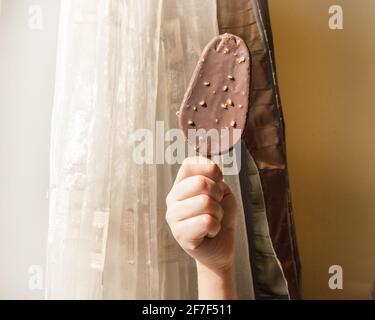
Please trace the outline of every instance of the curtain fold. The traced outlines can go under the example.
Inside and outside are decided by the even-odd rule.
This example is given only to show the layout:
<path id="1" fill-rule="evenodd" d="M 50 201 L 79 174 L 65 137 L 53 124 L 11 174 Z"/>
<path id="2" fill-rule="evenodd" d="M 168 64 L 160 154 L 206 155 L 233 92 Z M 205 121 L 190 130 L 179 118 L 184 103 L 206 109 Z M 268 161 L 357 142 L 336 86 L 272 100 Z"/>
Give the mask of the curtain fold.
<path id="1" fill-rule="evenodd" d="M 197 60 L 205 44 L 218 33 L 215 0 L 204 1 L 194 0 L 66 0 L 61 2 L 61 9 L 55 97 L 52 121 L 50 183 L 50 215 L 47 252 L 46 297 L 52 299 L 191 299 L 198 297 L 195 269 L 192 259 L 181 249 L 173 238 L 165 221 L 165 197 L 172 185 L 179 165 L 159 164 L 138 164 L 133 161 L 134 135 L 137 129 L 148 129 L 155 135 L 155 120 L 164 120 L 165 130 L 177 127 L 176 113 Z M 244 215 L 241 206 L 237 236 L 238 297 L 246 299 L 253 298 L 252 279 L 249 261 Z M 238 176 L 226 177 L 242 204 Z"/>
<path id="2" fill-rule="evenodd" d="M 255 295 L 256 299 L 301 299 L 301 268 L 296 238 L 288 176 L 286 154 L 285 129 L 280 96 L 278 88 L 270 19 L 267 0 L 238 0 L 234 3 L 230 0 L 217 0 L 218 6 L 218 25 L 221 33 L 228 32 L 235 34 L 244 39 L 250 51 L 252 59 L 252 90 L 247 125 L 243 139 L 244 143 L 241 175 L 241 189 L 243 195 L 252 265 Z"/>

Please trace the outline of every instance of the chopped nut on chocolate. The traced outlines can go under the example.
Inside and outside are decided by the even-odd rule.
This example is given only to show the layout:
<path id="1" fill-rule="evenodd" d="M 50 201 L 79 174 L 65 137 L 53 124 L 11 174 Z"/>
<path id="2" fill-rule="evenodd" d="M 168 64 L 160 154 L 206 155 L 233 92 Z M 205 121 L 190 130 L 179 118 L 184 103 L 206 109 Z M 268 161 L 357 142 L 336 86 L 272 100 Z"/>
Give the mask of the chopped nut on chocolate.
<path id="1" fill-rule="evenodd" d="M 223 34 L 216 37 L 207 45 L 199 59 L 181 105 L 179 119 L 179 124 L 185 137 L 193 147 L 198 146 L 200 155 L 207 156 L 225 154 L 240 140 L 245 128 L 249 105 L 249 97 L 251 85 L 251 60 L 249 52 L 244 41 L 232 34 Z M 202 129 L 207 130 L 216 129 L 224 133 L 227 128 L 226 134 L 229 134 L 229 141 L 225 142 L 213 139 L 204 142 L 199 140 L 202 144 L 200 145 L 195 137 L 189 138 L 189 130 L 196 129 Z M 235 130 L 240 130 L 241 135 L 236 135 Z"/>
<path id="2" fill-rule="evenodd" d="M 240 57 L 242 58 L 238 59 L 238 63 L 242 63 L 245 62 L 245 57 Z"/>

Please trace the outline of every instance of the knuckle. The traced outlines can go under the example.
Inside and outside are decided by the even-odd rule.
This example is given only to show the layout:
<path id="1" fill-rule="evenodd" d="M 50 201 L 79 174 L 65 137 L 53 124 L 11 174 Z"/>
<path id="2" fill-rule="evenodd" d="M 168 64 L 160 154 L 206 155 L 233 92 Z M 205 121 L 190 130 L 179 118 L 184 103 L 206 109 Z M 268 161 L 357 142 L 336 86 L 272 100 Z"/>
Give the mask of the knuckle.
<path id="1" fill-rule="evenodd" d="M 167 206 L 168 207 L 171 202 L 171 193 L 170 191 L 166 197 L 165 202 Z"/>
<path id="2" fill-rule="evenodd" d="M 187 242 L 184 246 L 187 250 L 193 251 L 197 249 L 198 245 L 198 243 L 191 241 Z"/>
<path id="3" fill-rule="evenodd" d="M 207 170 L 208 170 L 208 174 L 211 176 L 215 177 L 219 177 L 221 175 L 221 171 L 217 164 L 215 163 L 211 163 L 210 165 L 209 163 Z"/>
<path id="4" fill-rule="evenodd" d="M 207 189 L 207 182 L 203 176 L 196 176 L 195 179 L 195 188 L 200 191 Z"/>
<path id="5" fill-rule="evenodd" d="M 223 218 L 225 213 L 223 208 L 219 205 L 218 204 L 218 209 L 217 213 L 218 211 L 219 221 L 221 222 Z"/>
<path id="6" fill-rule="evenodd" d="M 206 210 L 207 210 L 211 208 L 213 204 L 213 202 L 212 198 L 205 194 L 202 194 L 200 197 L 201 204 L 203 208 L 201 209 Z"/>
<path id="7" fill-rule="evenodd" d="M 184 159 L 182 163 L 182 166 L 184 166 L 192 164 L 193 161 L 193 157 L 188 157 Z"/>
<path id="8" fill-rule="evenodd" d="M 203 215 L 202 216 L 202 224 L 205 230 L 209 230 L 212 226 L 214 223 L 214 218 L 211 216 L 207 214 Z"/>
<path id="9" fill-rule="evenodd" d="M 168 224 L 171 225 L 171 224 L 173 220 L 172 217 L 173 219 L 173 210 L 172 210 L 169 208 L 168 208 L 165 215 L 165 218 Z"/>
<path id="10" fill-rule="evenodd" d="M 170 213 L 167 209 L 165 216 L 165 220 L 169 223 L 170 219 Z"/>
<path id="11" fill-rule="evenodd" d="M 180 228 L 172 227 L 172 232 L 173 236 L 178 243 L 182 242 L 183 233 L 182 232 Z"/>

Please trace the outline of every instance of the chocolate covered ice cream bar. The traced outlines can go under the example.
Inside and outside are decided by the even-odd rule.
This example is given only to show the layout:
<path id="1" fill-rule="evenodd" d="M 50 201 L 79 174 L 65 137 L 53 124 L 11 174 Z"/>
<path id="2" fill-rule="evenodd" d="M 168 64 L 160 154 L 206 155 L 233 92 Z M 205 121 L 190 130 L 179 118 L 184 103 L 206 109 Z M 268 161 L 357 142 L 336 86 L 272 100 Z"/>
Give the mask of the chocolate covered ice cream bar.
<path id="1" fill-rule="evenodd" d="M 224 34 L 216 37 L 205 47 L 200 57 L 178 113 L 180 126 L 188 142 L 193 145 L 196 151 L 203 155 L 212 155 L 223 154 L 231 149 L 240 139 L 246 125 L 246 121 L 249 105 L 251 59 L 248 48 L 242 39 L 232 34 Z"/>

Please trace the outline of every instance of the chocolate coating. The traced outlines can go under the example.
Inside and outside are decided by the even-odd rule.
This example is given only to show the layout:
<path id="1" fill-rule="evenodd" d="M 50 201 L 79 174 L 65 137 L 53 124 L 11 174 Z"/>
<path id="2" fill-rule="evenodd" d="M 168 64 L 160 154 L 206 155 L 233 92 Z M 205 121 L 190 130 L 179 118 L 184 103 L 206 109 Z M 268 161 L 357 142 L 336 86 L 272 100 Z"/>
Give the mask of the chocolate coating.
<path id="1" fill-rule="evenodd" d="M 179 119 L 179 126 L 183 131 L 186 139 L 203 155 L 208 155 L 222 154 L 230 150 L 240 140 L 245 127 L 249 105 L 251 60 L 248 48 L 242 39 L 234 35 L 225 33 L 216 37 L 205 47 L 196 67 L 180 108 Z M 229 143 L 222 143 L 221 139 L 208 139 L 207 144 L 202 147 L 203 142 L 198 139 L 189 139 L 188 129 L 203 130 L 217 129 L 221 138 L 222 134 L 229 134 Z M 239 129 L 241 134 L 233 135 L 233 129 Z"/>

